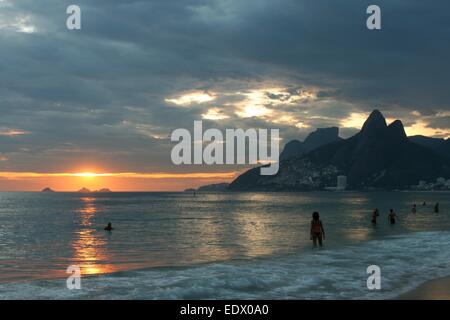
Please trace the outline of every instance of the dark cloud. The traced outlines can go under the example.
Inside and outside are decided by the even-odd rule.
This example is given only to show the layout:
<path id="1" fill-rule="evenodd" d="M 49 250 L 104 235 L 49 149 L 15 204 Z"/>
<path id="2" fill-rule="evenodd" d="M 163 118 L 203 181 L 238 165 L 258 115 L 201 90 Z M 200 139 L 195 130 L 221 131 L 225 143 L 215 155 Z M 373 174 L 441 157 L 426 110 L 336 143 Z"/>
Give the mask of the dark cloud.
<path id="1" fill-rule="evenodd" d="M 336 126 L 353 113 L 365 113 L 378 106 L 390 117 L 400 117 L 407 125 L 425 119 L 431 128 L 449 129 L 448 117 L 437 116 L 450 108 L 450 42 L 449 1 L 439 0 L 432 2 L 401 0 L 377 1 L 382 10 L 382 31 L 370 31 L 365 28 L 366 8 L 372 2 L 357 0 L 338 2 L 331 0 L 303 1 L 179 0 L 117 0 L 75 1 L 82 8 L 82 31 L 70 31 L 65 28 L 65 8 L 74 1 L 39 0 L 0 1 L 0 128 L 13 128 L 27 131 L 26 136 L 0 136 L 0 156 L 9 158 L 0 162 L 0 170 L 54 170 L 76 166 L 75 162 L 98 163 L 115 170 L 177 170 L 169 162 L 171 144 L 167 137 L 174 128 L 189 127 L 210 108 L 219 108 L 228 118 L 217 121 L 206 121 L 206 126 L 225 127 L 279 127 L 285 141 L 294 138 L 302 138 L 316 127 Z M 256 118 L 236 116 L 237 105 L 249 98 L 243 94 L 263 88 L 283 88 L 284 92 L 266 91 L 268 102 L 261 104 L 273 114 Z M 212 101 L 184 106 L 173 105 L 165 100 L 193 90 L 217 92 L 218 96 Z M 290 104 L 289 99 L 303 91 L 316 93 L 311 97 Z M 343 136 L 354 134 L 356 128 L 341 129 Z"/>

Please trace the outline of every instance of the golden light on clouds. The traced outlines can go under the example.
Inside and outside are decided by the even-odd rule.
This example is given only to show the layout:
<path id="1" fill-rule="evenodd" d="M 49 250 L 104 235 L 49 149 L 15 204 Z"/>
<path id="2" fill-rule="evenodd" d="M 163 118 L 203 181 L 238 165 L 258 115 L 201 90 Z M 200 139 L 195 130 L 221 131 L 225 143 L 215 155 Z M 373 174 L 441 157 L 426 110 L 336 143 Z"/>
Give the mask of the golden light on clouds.
<path id="1" fill-rule="evenodd" d="M 434 136 L 438 136 L 444 138 L 450 138 L 450 131 L 447 129 L 434 128 L 428 127 L 428 123 L 424 121 L 416 121 L 413 125 L 406 127 L 405 126 L 405 131 L 408 136 L 421 135 L 432 137 Z"/>
<path id="2" fill-rule="evenodd" d="M 284 112 L 278 112 L 276 117 L 271 118 L 271 122 L 276 124 L 293 126 L 300 129 L 308 128 L 310 127 L 309 125 L 305 123 L 300 121 L 297 117 L 291 114 Z"/>
<path id="3" fill-rule="evenodd" d="M 366 112 L 362 113 L 352 112 L 348 117 L 341 120 L 340 122 L 340 126 L 346 128 L 352 128 L 361 129 L 363 126 L 365 121 L 366 121 L 370 114 Z M 394 122 L 397 119 L 391 118 L 385 118 L 387 124 Z"/>
<path id="4" fill-rule="evenodd" d="M 165 99 L 165 101 L 180 106 L 189 106 L 196 103 L 199 104 L 226 97 L 230 99 L 234 102 L 226 102 L 213 107 L 209 108 L 202 113 L 202 119 L 216 121 L 231 118 L 231 113 L 240 118 L 259 118 L 271 123 L 283 125 L 294 126 L 298 128 L 308 128 L 309 125 L 299 119 L 294 109 L 290 110 L 289 108 L 294 108 L 301 104 L 317 99 L 317 89 L 296 89 L 288 87 L 270 86 L 262 86 L 262 87 L 239 91 L 228 91 L 222 92 L 216 89 L 214 93 L 203 91 L 193 91 L 182 93 L 175 97 Z M 230 109 L 230 113 L 225 113 L 224 108 Z"/>
<path id="5" fill-rule="evenodd" d="M 208 102 L 212 101 L 216 99 L 216 95 L 215 94 L 204 91 L 192 91 L 194 92 L 190 92 L 183 94 L 176 98 L 165 99 L 166 102 L 172 103 L 181 106 L 188 106 L 196 103 L 199 104 Z"/>
<path id="6" fill-rule="evenodd" d="M 229 118 L 229 116 L 224 113 L 220 108 L 210 108 L 212 109 L 208 109 L 208 110 L 206 113 L 202 114 L 202 118 L 208 120 L 221 120 Z"/>
<path id="7" fill-rule="evenodd" d="M 0 136 L 7 136 L 11 137 L 23 135 L 29 134 L 29 132 L 21 130 L 15 129 L 5 129 L 0 128 Z"/>
<path id="8" fill-rule="evenodd" d="M 361 129 L 364 123 L 367 119 L 369 115 L 369 113 L 360 113 L 352 112 L 348 117 L 341 120 L 340 122 L 340 126 L 346 128 L 354 128 Z"/>
<path id="9" fill-rule="evenodd" d="M 296 104 L 307 100 L 316 98 L 316 94 L 312 89 L 311 91 L 305 90 L 295 90 L 291 92 L 288 88 L 278 87 L 267 87 L 265 88 L 254 89 L 244 92 L 237 92 L 237 94 L 246 97 L 246 102 L 251 104 L 258 105 L 283 105 Z"/>
<path id="10" fill-rule="evenodd" d="M 269 115 L 273 113 L 273 110 L 269 109 L 262 105 L 254 105 L 250 104 L 248 105 L 244 105 L 238 108 L 235 113 L 240 117 L 243 118 L 260 117 L 264 117 Z"/>
<path id="11" fill-rule="evenodd" d="M 235 108 L 235 114 L 241 118 L 247 118 L 256 117 L 261 118 L 273 123 L 277 124 L 297 126 L 305 126 L 294 114 L 277 108 L 281 106 L 295 106 L 299 104 L 316 98 L 316 94 L 314 91 L 302 90 L 291 90 L 287 88 L 277 87 L 268 87 L 264 88 L 255 89 L 244 92 L 237 92 L 236 94 L 245 98 L 239 102 L 232 104 Z"/>
<path id="12" fill-rule="evenodd" d="M 311 126 L 302 122 L 297 122 L 295 125 L 295 127 L 301 129 L 305 128 L 309 128 Z"/>

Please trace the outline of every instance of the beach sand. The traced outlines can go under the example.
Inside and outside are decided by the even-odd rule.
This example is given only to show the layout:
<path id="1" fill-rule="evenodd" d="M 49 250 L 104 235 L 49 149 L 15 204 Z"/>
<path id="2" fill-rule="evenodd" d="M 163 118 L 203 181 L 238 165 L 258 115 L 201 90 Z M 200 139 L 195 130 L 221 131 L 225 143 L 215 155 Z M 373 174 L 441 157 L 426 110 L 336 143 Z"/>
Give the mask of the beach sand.
<path id="1" fill-rule="evenodd" d="M 441 278 L 429 281 L 423 284 L 417 288 L 404 294 L 403 294 L 396 298 L 398 300 L 450 300 L 450 277 Z"/>

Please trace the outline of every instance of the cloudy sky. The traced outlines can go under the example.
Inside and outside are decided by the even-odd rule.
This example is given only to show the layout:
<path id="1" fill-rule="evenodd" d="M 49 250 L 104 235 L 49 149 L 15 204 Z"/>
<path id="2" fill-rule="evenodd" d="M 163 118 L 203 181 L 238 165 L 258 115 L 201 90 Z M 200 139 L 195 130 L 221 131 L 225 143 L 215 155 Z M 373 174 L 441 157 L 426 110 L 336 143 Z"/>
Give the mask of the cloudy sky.
<path id="1" fill-rule="evenodd" d="M 70 190 L 84 186 L 95 188 L 105 186 L 117 190 L 177 190 L 205 183 L 230 180 L 242 167 L 175 166 L 170 162 L 171 132 L 178 128 L 192 129 L 194 120 L 204 120 L 204 127 L 227 128 L 279 128 L 283 144 L 294 138 L 302 139 L 317 127 L 339 126 L 342 138 L 357 132 L 368 113 L 376 107 L 390 120 L 401 118 L 409 135 L 420 134 L 438 137 L 450 137 L 450 22 L 449 18 L 450 4 L 447 0 L 424 1 L 404 0 L 375 1 L 382 9 L 382 30 L 372 32 L 366 28 L 366 9 L 373 1 L 355 0 L 338 1 L 332 0 L 75 0 L 0 0 L 0 190 L 37 190 L 48 185 L 60 190 Z M 66 29 L 66 8 L 72 4 L 80 5 L 82 12 L 82 30 Z M 92 177 L 72 174 L 82 172 L 111 173 L 115 175 Z"/>

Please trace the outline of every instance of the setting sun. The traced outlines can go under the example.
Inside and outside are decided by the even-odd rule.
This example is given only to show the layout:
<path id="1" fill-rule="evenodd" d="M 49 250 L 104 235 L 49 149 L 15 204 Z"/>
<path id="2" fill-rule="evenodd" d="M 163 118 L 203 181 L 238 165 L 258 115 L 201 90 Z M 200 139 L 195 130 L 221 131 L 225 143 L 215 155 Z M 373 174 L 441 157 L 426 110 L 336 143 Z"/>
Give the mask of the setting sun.
<path id="1" fill-rule="evenodd" d="M 81 173 L 75 173 L 72 175 L 79 177 L 87 177 L 91 178 L 93 177 L 104 176 L 108 174 L 102 174 L 90 172 L 83 172 Z"/>

